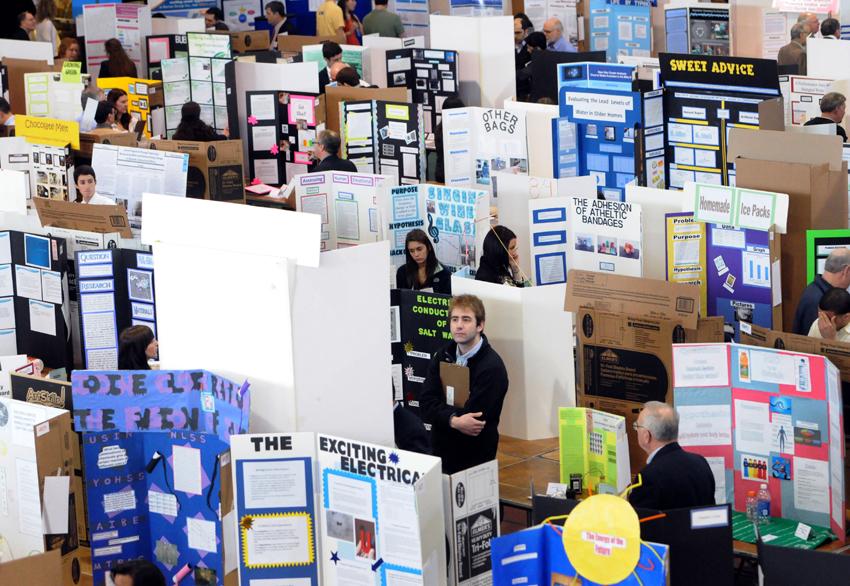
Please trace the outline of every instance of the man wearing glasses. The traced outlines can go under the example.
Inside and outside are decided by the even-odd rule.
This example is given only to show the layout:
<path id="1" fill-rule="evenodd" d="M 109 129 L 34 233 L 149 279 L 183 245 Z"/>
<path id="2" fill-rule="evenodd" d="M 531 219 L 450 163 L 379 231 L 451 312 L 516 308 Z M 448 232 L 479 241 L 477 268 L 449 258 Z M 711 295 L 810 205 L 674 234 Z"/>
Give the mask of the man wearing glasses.
<path id="1" fill-rule="evenodd" d="M 646 465 L 641 472 L 639 485 L 630 492 L 629 501 L 636 508 L 663 510 L 714 505 L 715 480 L 707 461 L 700 455 L 682 450 L 677 441 L 678 437 L 679 415 L 671 405 L 655 401 L 646 403 L 633 426 L 639 446 L 648 456 Z"/>

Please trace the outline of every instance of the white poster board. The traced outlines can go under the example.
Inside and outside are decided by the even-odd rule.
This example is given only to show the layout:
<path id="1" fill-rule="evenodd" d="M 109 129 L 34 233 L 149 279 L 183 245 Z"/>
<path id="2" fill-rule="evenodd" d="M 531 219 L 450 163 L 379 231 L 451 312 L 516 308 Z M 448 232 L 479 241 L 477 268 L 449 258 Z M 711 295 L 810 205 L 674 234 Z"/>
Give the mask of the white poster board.
<path id="1" fill-rule="evenodd" d="M 563 284 L 540 287 L 518 288 L 480 281 L 455 275 L 451 278 L 453 295 L 474 294 L 483 301 L 487 315 L 484 332 L 489 342 L 505 363 L 510 384 L 503 406 L 499 427 L 499 434 L 528 440 L 558 436 L 558 412 L 552 406 L 575 406 L 575 382 L 574 361 L 570 359 L 574 345 L 572 313 L 563 311 L 563 302 L 567 286 Z"/>
<path id="2" fill-rule="evenodd" d="M 86 47 L 85 47 L 87 70 L 93 78 L 98 78 L 101 63 L 107 59 L 104 43 L 108 40 L 114 38 L 118 40 L 136 66 L 139 77 L 144 78 L 147 73 L 146 44 L 144 39 L 152 34 L 151 12 L 147 5 L 115 3 L 111 4 L 83 4 L 83 17 Z"/>
<path id="3" fill-rule="evenodd" d="M 625 201 L 636 204 L 641 206 L 643 273 L 643 277 L 660 280 L 666 280 L 667 253 L 666 248 L 666 214 L 680 212 L 688 196 L 683 190 L 665 190 L 648 187 L 639 187 L 632 182 L 626 185 L 625 196 Z"/>
<path id="4" fill-rule="evenodd" d="M 326 435 L 318 434 L 318 460 L 321 489 L 320 557 L 323 561 L 323 585 L 328 586 L 387 584 L 444 584 L 446 570 L 441 467 L 439 458 Z M 381 574 L 380 582 L 376 581 L 375 571 Z"/>
<path id="5" fill-rule="evenodd" d="M 0 211 L 23 215 L 27 215 L 27 207 L 26 202 L 29 189 L 29 181 L 26 173 L 19 171 L 0 168 Z"/>
<path id="6" fill-rule="evenodd" d="M 830 79 L 824 79 L 804 76 L 790 75 L 786 84 L 781 82 L 780 87 L 782 91 L 786 125 L 803 126 L 807 120 L 820 116 L 820 99 L 829 92 L 834 81 Z"/>
<path id="7" fill-rule="evenodd" d="M 568 224 L 570 228 L 568 251 L 568 266 L 572 269 L 606 272 L 638 277 L 642 276 L 643 254 L 641 216 L 641 206 L 635 203 L 587 198 L 573 198 L 568 215 Z"/>
<path id="8" fill-rule="evenodd" d="M 61 73 L 35 72 L 25 74 L 24 79 L 27 115 L 75 121 L 79 119 L 83 111 L 80 99 L 81 92 L 85 89 L 85 80 L 76 82 L 61 81 Z"/>
<path id="9" fill-rule="evenodd" d="M 817 38 L 809 38 L 806 43 L 807 63 L 807 75 L 814 78 L 822 78 L 839 80 L 850 78 L 850 71 L 847 66 L 850 61 L 850 40 L 840 40 Z"/>
<path id="10" fill-rule="evenodd" d="M 15 40 L 9 39 L 0 39 L 0 59 L 8 57 L 39 61 L 45 61 L 50 65 L 54 65 L 54 52 L 52 43 L 44 42 Z M 13 19 L 13 14 L 8 16 Z"/>
<path id="11" fill-rule="evenodd" d="M 526 122 L 526 131 L 531 140 L 527 140 L 528 156 L 528 174 L 539 177 L 553 178 L 555 173 L 553 125 L 553 120 L 559 117 L 558 106 L 553 104 L 539 104 L 506 100 L 504 106 L 506 110 L 518 113 L 524 111 Z M 567 149 L 567 145 L 562 143 L 560 146 L 561 150 Z M 566 122 L 566 124 L 574 127 L 574 123 Z M 574 129 L 571 136 L 575 137 Z"/>

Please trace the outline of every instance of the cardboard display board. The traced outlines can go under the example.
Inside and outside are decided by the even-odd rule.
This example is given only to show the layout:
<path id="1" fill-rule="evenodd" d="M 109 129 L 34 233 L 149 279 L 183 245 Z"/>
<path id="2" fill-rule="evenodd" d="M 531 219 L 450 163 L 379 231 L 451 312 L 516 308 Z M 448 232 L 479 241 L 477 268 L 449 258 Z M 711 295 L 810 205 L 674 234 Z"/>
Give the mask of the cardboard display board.
<path id="1" fill-rule="evenodd" d="M 49 61 L 32 58 L 16 58 L 15 55 L 23 55 L 18 51 L 7 53 L 2 56 L 2 64 L 6 71 L 4 90 L 8 93 L 8 99 L 10 103 L 11 111 L 19 113 L 26 112 L 26 86 L 24 81 L 26 73 L 35 72 L 53 72 L 58 70 L 58 66 L 52 65 L 52 55 Z M 22 44 L 28 47 L 41 43 L 29 41 L 14 41 L 3 39 L 0 42 L 0 51 L 3 43 L 9 43 Z M 51 54 L 53 47 L 48 47 Z"/>
<path id="2" fill-rule="evenodd" d="M 137 119 L 145 122 L 145 136 L 151 137 L 152 126 L 150 117 L 153 109 L 164 105 L 162 82 L 154 79 L 144 79 L 124 77 L 112 77 L 108 78 L 99 78 L 96 84 L 107 92 L 111 89 L 120 89 L 126 92 L 128 96 L 128 112 Z"/>
<path id="3" fill-rule="evenodd" d="M 606 0 L 591 0 L 586 8 L 590 14 L 586 16 L 590 33 L 589 48 L 594 51 L 606 51 L 608 62 L 615 62 L 620 55 L 641 56 L 649 56 L 651 51 L 650 9 L 656 5 L 649 1 L 619 4 L 607 2 Z"/>
<path id="4" fill-rule="evenodd" d="M 180 197 L 186 196 L 189 154 L 102 144 L 97 144 L 93 146 L 92 166 L 98 175 L 97 192 L 112 199 L 126 208 L 131 228 L 140 230 L 142 219 L 142 193 L 151 192 Z"/>
<path id="5" fill-rule="evenodd" d="M 452 291 L 454 295 L 468 293 L 478 296 L 484 303 L 487 313 L 485 332 L 489 342 L 505 363 L 511 385 L 504 401 L 499 427 L 500 434 L 530 440 L 558 436 L 558 413 L 551 406 L 575 406 L 575 383 L 574 360 L 564 360 L 564 348 L 568 354 L 574 346 L 572 313 L 560 310 L 560 300 L 564 299 L 565 285 L 553 285 L 542 287 L 516 288 L 479 281 L 454 275 L 452 279 Z"/>
<path id="6" fill-rule="evenodd" d="M 348 101 L 340 103 L 342 151 L 342 156 L 355 164 L 360 172 L 382 174 L 392 177 L 396 183 L 407 184 L 420 183 L 426 179 L 426 160 L 423 109 L 420 104 L 401 103 L 373 100 L 369 101 Z"/>
<path id="7" fill-rule="evenodd" d="M 491 180 L 493 173 L 504 171 L 519 174 L 528 174 L 528 153 L 524 113 L 492 108 L 457 108 L 444 113 L 442 123 L 446 165 L 445 172 L 446 185 L 467 186 L 473 185 L 491 192 L 492 187 Z"/>
<path id="8" fill-rule="evenodd" d="M 229 34 L 233 51 L 237 53 L 244 53 L 269 50 L 271 43 L 269 35 L 265 30 L 242 31 L 244 32 L 231 31 Z"/>
<path id="9" fill-rule="evenodd" d="M 317 502 L 319 491 L 316 474 L 316 436 L 311 433 L 276 434 L 263 435 L 258 434 L 233 436 L 231 449 L 234 510 L 225 515 L 223 525 L 225 542 L 231 539 L 237 550 L 239 579 L 244 584 L 273 580 L 288 580 L 307 586 L 319 586 L 319 566 L 317 536 L 318 523 Z"/>
<path id="10" fill-rule="evenodd" d="M 641 235 L 641 205 L 634 203 L 604 200 L 600 199 L 573 197 L 567 210 L 567 224 L 570 229 L 567 245 L 567 264 L 572 269 L 596 271 L 636 277 L 642 276 L 643 258 L 643 245 Z"/>
<path id="11" fill-rule="evenodd" d="M 80 101 L 80 94 L 88 84 L 89 76 L 85 75 L 78 76 L 76 80 L 66 80 L 60 72 L 28 73 L 24 75 L 26 106 L 25 114 L 29 116 L 54 118 L 65 120 L 78 120 L 83 111 Z"/>
<path id="12" fill-rule="evenodd" d="M 531 21 L 535 30 L 542 31 L 546 20 L 550 18 L 558 18 L 561 22 L 563 26 L 563 35 L 569 41 L 574 42 L 578 40 L 579 36 L 576 6 L 575 4 L 558 0 L 545 0 L 541 2 L 533 2 L 525 7 L 525 13 Z"/>
<path id="13" fill-rule="evenodd" d="M 370 242 L 377 242 L 380 236 L 379 194 L 384 194 L 393 182 L 386 176 L 341 172 L 322 172 L 296 176 L 294 189 L 296 205 L 296 211 L 321 215 L 322 228 L 320 249 L 323 251 Z"/>
<path id="14" fill-rule="evenodd" d="M 317 461 L 321 496 L 320 541 L 323 564 L 323 585 L 388 583 L 410 580 L 441 583 L 446 568 L 445 539 L 442 500 L 442 481 L 439 458 L 317 433 L 318 449 Z"/>
<path id="15" fill-rule="evenodd" d="M 187 175 L 186 197 L 240 203 L 245 203 L 244 180 L 241 139 L 205 142 L 193 141 L 174 141 L 158 140 L 151 143 L 151 148 L 157 150 L 184 153 L 189 155 Z"/>
<path id="16" fill-rule="evenodd" d="M 845 248 L 850 247 L 850 230 L 844 229 L 840 230 L 808 230 L 806 233 L 806 245 L 807 283 L 813 282 L 816 277 L 824 272 L 824 264 L 831 251 L 837 248 Z"/>
<path id="17" fill-rule="evenodd" d="M 488 230 L 490 199 L 485 190 L 451 188 L 429 184 L 416 185 L 393 187 L 382 208 L 381 213 L 383 220 L 383 239 L 390 241 L 392 278 L 396 267 L 404 264 L 405 237 L 410 230 L 417 228 L 424 230 L 432 241 L 439 263 L 453 271 L 468 266 L 474 273 L 483 248 L 483 242 Z"/>
<path id="18" fill-rule="evenodd" d="M 162 74 L 167 138 L 171 138 L 181 119 L 181 108 L 187 101 L 193 101 L 201 105 L 201 119 L 220 133 L 229 128 L 232 138 L 238 138 L 239 134 L 235 122 L 235 80 L 233 70 L 227 66 L 231 61 L 230 36 L 217 34 L 187 33 L 187 57 L 176 57 L 172 59 L 163 59 L 160 63 Z"/>
<path id="19" fill-rule="evenodd" d="M 442 110 L 442 103 L 447 96 L 455 95 L 458 91 L 458 55 L 456 51 L 446 51 L 435 49 L 411 48 L 386 51 L 387 87 L 406 87 L 410 93 L 412 102 L 423 106 L 425 121 L 424 132 L 429 133 L 435 132 Z"/>
<path id="20" fill-rule="evenodd" d="M 629 450 L 625 418 L 591 409 L 572 407 L 560 407 L 559 416 L 560 481 L 576 493 L 601 494 L 621 494 L 631 482 L 631 475 L 629 461 Z"/>
<path id="21" fill-rule="evenodd" d="M 113 370 L 118 368 L 118 336 L 125 328 L 137 325 L 149 326 L 155 337 L 157 332 L 154 289 L 153 258 L 151 254 L 129 249 L 109 249 L 105 250 L 78 251 L 76 255 L 77 290 L 79 294 L 81 346 L 85 369 Z"/>
<path id="22" fill-rule="evenodd" d="M 93 232 L 99 234 L 110 234 L 117 233 L 126 238 L 132 237 L 125 208 L 119 204 L 113 205 L 99 205 L 83 206 L 79 203 L 41 198 L 34 198 L 33 203 L 42 227 L 54 229 Z"/>
<path id="23" fill-rule="evenodd" d="M 401 38 L 389 37 L 382 37 L 377 33 L 363 36 L 362 41 L 364 48 L 368 49 L 366 55 L 370 62 L 369 68 L 371 76 L 368 80 L 372 85 L 383 88 L 388 86 L 388 81 L 386 61 L 388 51 L 413 47 L 424 48 L 426 44 L 428 14 L 426 10 L 424 17 L 425 36 L 410 36 Z M 419 19 L 420 14 L 415 11 L 423 3 L 427 6 L 427 0 L 417 0 L 417 4 L 411 3 L 412 11 L 407 16 Z M 391 0 L 388 10 L 399 13 L 392 8 L 396 0 Z M 399 14 L 404 25 L 406 13 Z M 405 27 L 409 34 L 410 30 Z"/>
<path id="24" fill-rule="evenodd" d="M 341 86 L 326 86 L 325 91 L 327 128 L 342 134 L 340 120 L 340 103 L 350 101 L 379 100 L 404 103 L 408 100 L 406 88 L 356 88 Z M 318 87 L 317 83 L 314 92 L 318 93 Z"/>
<path id="25" fill-rule="evenodd" d="M 776 61 L 735 57 L 687 56 L 663 53 L 659 56 L 661 67 L 661 76 L 666 88 L 664 105 L 667 127 L 667 185 L 673 188 L 681 188 L 689 181 L 721 185 L 735 184 L 734 178 L 733 157 L 728 155 L 729 133 L 735 129 L 759 130 L 759 102 L 780 96 Z"/>
<path id="26" fill-rule="evenodd" d="M 632 78 L 635 69 L 631 65 L 581 63 L 559 65 L 558 75 L 560 116 L 576 124 L 576 148 L 572 158 L 565 158 L 564 153 L 569 154 L 562 144 L 558 144 L 559 162 L 559 176 L 575 174 L 562 167 L 578 167 L 578 175 L 592 175 L 596 177 L 601 192 L 606 199 L 623 201 L 626 184 L 637 178 L 638 184 L 659 188 L 664 188 L 665 137 L 662 107 L 663 90 L 644 92 L 633 91 Z"/>
<path id="27" fill-rule="evenodd" d="M 492 583 L 492 568 L 490 552 L 492 540 L 500 535 L 498 462 L 494 460 L 451 475 L 443 475 L 443 495 L 448 556 L 449 584 L 460 586 L 470 586 Z"/>
<path id="28" fill-rule="evenodd" d="M 323 95 L 269 91 L 254 91 L 246 93 L 246 99 L 249 130 L 247 136 L 249 163 L 247 176 L 273 186 L 287 184 L 297 175 L 309 172 L 315 167 L 316 161 L 311 158 L 311 151 L 318 134 L 325 129 L 325 99 Z"/>
<path id="29" fill-rule="evenodd" d="M 188 41 L 186 33 L 182 34 L 154 35 L 146 37 L 148 77 L 154 80 L 162 80 L 162 61 L 168 59 L 188 57 Z"/>
<path id="30" fill-rule="evenodd" d="M 59 551 L 54 550 L 46 553 L 32 555 L 15 560 L 0 562 L 0 579 L 5 583 L 11 583 L 23 576 L 27 576 L 27 583 L 33 586 L 50 586 L 62 583 L 62 560 Z"/>
<path id="31" fill-rule="evenodd" d="M 746 491 L 757 491 L 761 483 L 768 484 L 771 495 L 770 515 L 830 528 L 841 541 L 845 539 L 844 435 L 839 370 L 824 357 L 781 350 L 722 344 L 673 346 L 674 377 L 674 401 L 680 417 L 679 441 L 682 446 L 707 457 L 714 473 L 716 486 L 725 489 L 725 502 L 731 502 L 735 511 L 746 511 Z"/>
<path id="32" fill-rule="evenodd" d="M 23 232 L 8 231 L 0 233 L 0 260 L 9 263 L 0 265 L 0 356 L 24 354 L 41 359 L 48 368 L 70 368 L 72 364 L 68 327 L 64 315 L 67 310 L 67 289 L 64 283 L 67 268 L 65 240 Z"/>
<path id="33" fill-rule="evenodd" d="M 678 6 L 673 4 L 664 7 L 664 13 L 666 25 L 666 51 L 671 53 L 703 55 L 726 57 L 732 54 L 732 46 L 730 22 L 730 5 L 718 5 L 709 7 L 695 6 Z"/>

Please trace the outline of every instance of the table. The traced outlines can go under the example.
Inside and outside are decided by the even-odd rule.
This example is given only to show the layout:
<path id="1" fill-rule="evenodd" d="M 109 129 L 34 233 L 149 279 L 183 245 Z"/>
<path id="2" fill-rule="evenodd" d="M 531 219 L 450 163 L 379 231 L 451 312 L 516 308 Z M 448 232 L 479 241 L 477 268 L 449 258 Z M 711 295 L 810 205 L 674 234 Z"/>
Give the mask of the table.
<path id="1" fill-rule="evenodd" d="M 266 195 L 261 196 L 252 194 L 250 192 L 246 192 L 246 204 L 250 205 L 254 205 L 262 207 L 268 207 L 289 210 L 293 210 L 292 201 L 288 198 L 273 197 Z"/>
<path id="2" fill-rule="evenodd" d="M 507 507 L 519 509 L 526 513 L 526 526 L 532 525 L 532 492 L 544 492 L 549 482 L 560 482 L 559 450 L 557 437 L 538 440 L 523 440 L 507 436 L 501 436 L 498 451 L 500 503 L 503 509 Z"/>

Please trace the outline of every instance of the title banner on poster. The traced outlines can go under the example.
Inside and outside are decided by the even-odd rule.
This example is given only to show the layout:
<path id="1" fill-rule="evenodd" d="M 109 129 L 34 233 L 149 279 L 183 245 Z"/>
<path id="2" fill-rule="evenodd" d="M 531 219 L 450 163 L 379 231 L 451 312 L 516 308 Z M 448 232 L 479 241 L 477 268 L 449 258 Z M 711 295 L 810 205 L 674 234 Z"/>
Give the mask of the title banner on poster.
<path id="1" fill-rule="evenodd" d="M 28 143 L 56 146 L 63 146 L 70 143 L 72 148 L 78 150 L 80 146 L 79 139 L 79 123 L 72 121 L 22 115 L 15 116 L 15 127 L 16 135 L 25 138 Z"/>
<path id="2" fill-rule="evenodd" d="M 759 230 L 768 230 L 774 227 L 778 233 L 783 234 L 787 231 L 787 219 L 789 200 L 788 195 L 784 194 L 716 185 L 693 183 L 687 183 L 684 190 L 691 196 L 686 201 L 685 206 L 692 206 L 695 220 L 708 223 L 727 225 L 739 228 L 747 228 Z M 691 211 L 689 208 L 682 211 Z"/>
<path id="3" fill-rule="evenodd" d="M 707 89 L 720 86 L 723 90 L 744 92 L 748 90 L 756 90 L 761 93 L 769 93 L 773 95 L 780 95 L 777 64 L 775 60 L 699 55 L 691 55 L 660 53 L 659 60 L 662 80 L 666 86 L 698 86 Z"/>

